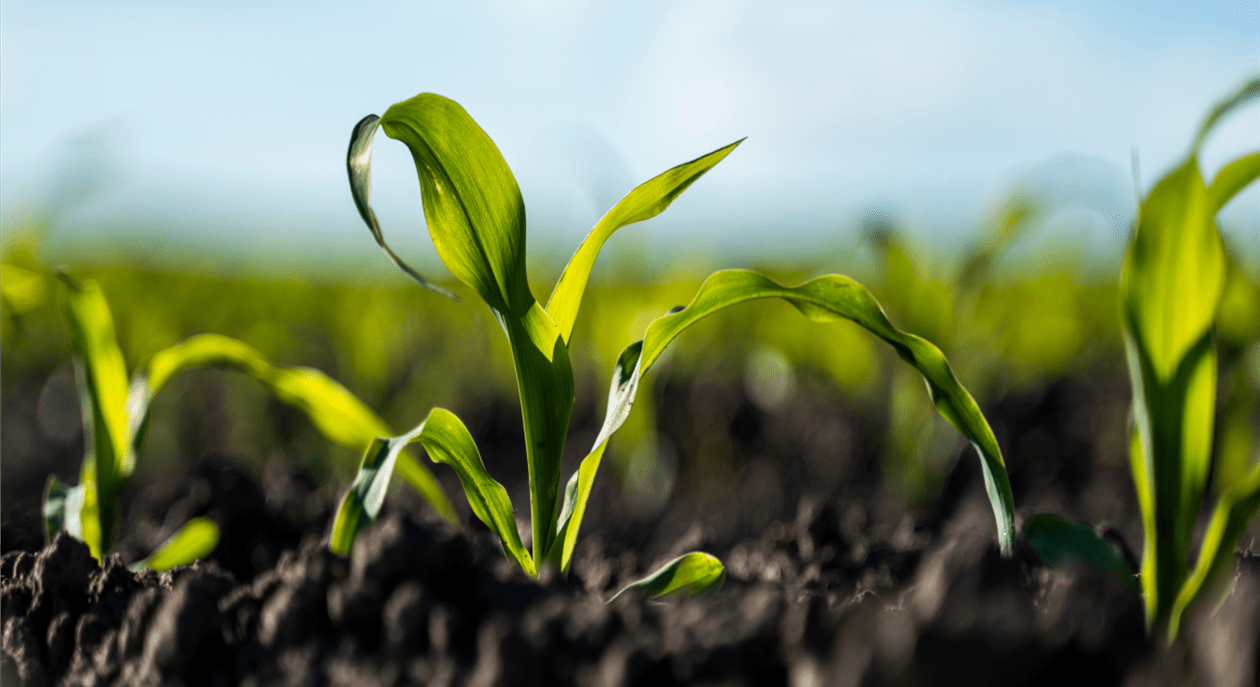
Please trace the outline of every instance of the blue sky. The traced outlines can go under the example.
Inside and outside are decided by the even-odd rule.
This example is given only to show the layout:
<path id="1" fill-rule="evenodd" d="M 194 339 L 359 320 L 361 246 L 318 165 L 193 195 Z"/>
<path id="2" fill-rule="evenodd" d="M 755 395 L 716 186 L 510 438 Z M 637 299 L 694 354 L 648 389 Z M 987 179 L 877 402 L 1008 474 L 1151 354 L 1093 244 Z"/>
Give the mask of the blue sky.
<path id="1" fill-rule="evenodd" d="M 95 240 L 124 255 L 173 251 L 262 264 L 300 263 L 334 254 L 345 264 L 375 265 L 382 260 L 353 210 L 344 176 L 344 152 L 351 126 L 363 115 L 426 90 L 459 100 L 499 145 L 522 187 L 529 215 L 531 256 L 561 262 L 619 195 L 662 170 L 747 135 L 744 145 L 629 243 L 655 251 L 798 257 L 850 247 L 863 213 L 890 209 L 926 244 L 946 248 L 969 236 L 1009 191 L 1023 184 L 1055 189 L 1064 209 L 1044 237 L 1117 254 L 1132 205 L 1130 155 L 1136 146 L 1146 187 L 1181 156 L 1207 106 L 1260 70 L 1260 13 L 1257 2 L 740 2 L 527 0 L 369 3 L 92 2 L 4 0 L 0 8 L 0 188 L 5 226 L 51 205 L 59 209 L 48 247 L 58 255 Z M 418 261 L 432 260 L 407 150 L 382 136 L 376 144 L 374 198 L 390 241 Z M 1225 122 L 1203 153 L 1205 171 L 1260 146 L 1260 108 L 1254 105 Z M 1243 250 L 1260 254 L 1260 195 L 1254 189 L 1227 208 L 1224 221 Z"/>

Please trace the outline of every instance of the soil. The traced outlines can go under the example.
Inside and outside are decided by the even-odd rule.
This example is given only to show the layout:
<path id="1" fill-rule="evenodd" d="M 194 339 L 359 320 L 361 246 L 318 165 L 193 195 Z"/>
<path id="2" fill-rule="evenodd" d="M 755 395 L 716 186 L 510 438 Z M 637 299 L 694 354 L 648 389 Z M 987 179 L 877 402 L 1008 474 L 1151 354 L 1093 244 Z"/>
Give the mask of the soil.
<path id="1" fill-rule="evenodd" d="M 1012 558 L 1000 557 L 974 453 L 962 450 L 937 500 L 910 508 L 885 488 L 878 464 L 883 428 L 818 385 L 805 383 L 785 407 L 758 407 L 737 384 L 690 380 L 663 382 L 657 391 L 662 435 L 678 465 L 670 498 L 649 514 L 624 500 L 612 474 L 600 474 L 569 579 L 546 570 L 537 582 L 514 570 L 488 532 L 474 522 L 461 531 L 435 518 L 402 489 L 345 560 L 325 549 L 336 493 L 316 486 L 301 466 L 255 472 L 230 455 L 204 455 L 171 478 L 132 486 L 124 497 L 123 537 L 99 567 L 82 543 L 63 535 L 44 547 L 29 494 L 56 465 L 21 472 L 5 467 L 2 682 L 7 685 L 832 685 L 1057 684 L 1082 677 L 1098 684 L 1255 684 L 1260 622 L 1260 556 L 1246 536 L 1229 594 L 1218 613 L 1200 612 L 1170 650 L 1146 639 L 1140 603 L 1121 585 L 1085 569 L 1049 570 L 1021 539 Z M 1063 379 L 1031 391 L 1011 392 L 987 412 L 1005 448 L 1021 520 L 1047 510 L 1099 524 L 1131 551 L 1140 547 L 1137 512 L 1123 456 L 1124 379 L 1100 374 Z M 725 587 L 709 598 L 655 601 L 631 595 L 609 606 L 611 593 L 677 554 L 694 548 L 715 553 L 728 567 Z M 221 544 L 207 560 L 164 572 L 129 572 L 126 566 L 195 514 L 215 518 L 222 530 Z M 519 512 L 527 512 L 522 471 L 499 467 L 520 456 L 496 457 L 493 446 L 518 444 L 519 417 L 506 405 L 469 421 L 491 471 L 507 485 Z M 583 443 L 595 420 L 593 412 L 580 411 L 571 443 Z M 22 410 L 5 404 L 5 434 Z M 444 473 L 450 495 L 462 494 Z"/>

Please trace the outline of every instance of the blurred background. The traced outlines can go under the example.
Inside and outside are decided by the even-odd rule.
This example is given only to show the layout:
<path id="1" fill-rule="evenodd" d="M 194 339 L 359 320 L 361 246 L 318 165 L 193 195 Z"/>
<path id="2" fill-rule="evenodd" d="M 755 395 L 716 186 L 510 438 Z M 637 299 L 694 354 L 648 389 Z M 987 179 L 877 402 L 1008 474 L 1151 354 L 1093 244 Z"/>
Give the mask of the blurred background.
<path id="1" fill-rule="evenodd" d="M 794 283 L 822 273 L 845 272 L 871 286 L 897 325 L 939 344 L 993 422 L 1019 490 L 1074 477 L 1070 466 L 1087 459 L 1123 475 L 1127 392 L 1114 287 L 1139 196 L 1182 158 L 1206 109 L 1260 69 L 1260 2 L 590 2 L 556 0 L 444 3 L 286 3 L 4 0 L 0 25 L 0 227 L 3 231 L 2 448 L 6 547 L 39 535 L 24 524 L 49 471 L 73 481 L 84 449 L 78 401 L 54 268 L 101 281 L 130 370 L 192 333 L 215 332 L 244 339 L 279 364 L 315 366 L 345 384 L 401 431 L 416 425 L 435 404 L 452 409 L 467 421 L 491 470 L 527 514 L 524 455 L 511 360 L 501 331 L 469 288 L 459 304 L 415 287 L 382 256 L 350 202 L 343 161 L 351 127 L 364 115 L 427 90 L 459 101 L 498 144 L 522 188 L 528 212 L 530 272 L 536 296 L 544 301 L 566 260 L 601 215 L 639 182 L 742 137 L 748 140 L 658 218 L 625 229 L 604 248 L 584 303 L 572 349 L 578 395 L 564 474 L 575 467 L 599 426 L 615 355 L 666 309 L 689 301 L 703 276 L 720 267 L 756 267 Z M 614 441 L 603 481 L 611 512 L 643 520 L 672 517 L 687 492 L 685 522 L 709 499 L 739 499 L 750 525 L 790 515 L 796 504 L 764 486 L 787 478 L 829 493 L 855 477 L 853 465 L 876 465 L 882 486 L 909 508 L 939 498 L 964 445 L 935 413 L 918 376 L 856 326 L 811 324 L 783 303 L 759 303 L 714 316 L 676 343 Z M 300 464 L 320 488 L 335 495 L 352 477 L 359 456 L 328 445 L 304 419 L 237 374 L 212 370 L 185 373 L 158 399 L 139 474 L 145 480 L 208 454 L 230 454 L 259 473 Z M 1234 262 L 1217 332 L 1222 349 L 1222 408 L 1252 408 L 1260 378 L 1260 188 L 1232 200 L 1219 217 Z M 393 248 L 428 276 L 449 280 L 424 229 L 415 173 L 405 147 L 381 135 L 374 149 L 373 203 Z M 1201 154 L 1205 176 L 1260 145 L 1260 110 L 1252 106 L 1222 123 Z M 1080 403 L 1044 428 L 1009 419 L 1053 415 L 1068 398 Z"/>

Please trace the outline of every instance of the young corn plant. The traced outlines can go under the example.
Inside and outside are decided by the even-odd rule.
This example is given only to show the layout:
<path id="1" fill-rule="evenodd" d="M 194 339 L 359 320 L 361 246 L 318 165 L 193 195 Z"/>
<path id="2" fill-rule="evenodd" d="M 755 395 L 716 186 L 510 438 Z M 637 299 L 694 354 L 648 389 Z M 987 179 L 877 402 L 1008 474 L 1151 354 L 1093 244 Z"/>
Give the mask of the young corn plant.
<path id="1" fill-rule="evenodd" d="M 615 364 L 603 424 L 589 452 L 561 492 L 560 460 L 575 394 L 569 358 L 571 335 L 591 270 L 602 245 L 617 229 L 658 215 L 695 181 L 734 150 L 739 141 L 671 169 L 633 189 L 598 222 L 566 265 L 545 307 L 531 293 L 525 267 L 526 224 L 524 206 L 517 183 L 497 147 L 458 103 L 427 92 L 388 108 L 383 117 L 368 115 L 354 127 L 346 161 L 354 202 L 376 240 L 397 266 L 419 283 L 452 297 L 408 266 L 387 246 L 369 201 L 371 144 L 378 127 L 410 148 L 419 177 L 426 223 L 440 258 L 454 276 L 482 297 L 506 334 L 514 360 L 526 441 L 533 554 L 522 544 L 507 491 L 487 473 L 473 439 L 459 418 L 442 408 L 433 409 L 426 420 L 406 435 L 377 439 L 365 455 L 358 476 L 342 502 L 334 523 L 331 548 L 348 555 L 355 537 L 378 514 L 402 447 L 419 441 L 433 461 L 454 467 L 474 514 L 499 538 L 506 555 L 531 577 L 546 563 L 567 575 L 594 480 L 609 439 L 630 413 L 641 377 L 680 333 L 704 317 L 741 302 L 766 298 L 782 298 L 815 322 L 851 319 L 892 345 L 900 357 L 919 371 L 939 412 L 969 439 L 978 452 L 1003 554 L 1012 551 L 1013 499 L 999 447 L 977 404 L 955 377 L 941 351 L 928 341 L 894 328 L 868 289 L 843 275 L 823 276 L 796 287 L 785 287 L 754 271 L 720 271 L 707 278 L 689 305 L 677 307 L 648 325 L 644 338 L 625 347 Z M 725 570 L 717 559 L 700 551 L 679 558 L 636 585 L 648 594 L 713 592 L 721 583 Z"/>
<path id="2" fill-rule="evenodd" d="M 1260 79 L 1255 79 L 1215 107 L 1204 120 L 1184 162 L 1160 181 L 1141 205 L 1135 233 L 1126 254 L 1120 283 L 1122 320 L 1132 392 L 1131 467 L 1143 521 L 1144 547 L 1138 578 L 1149 632 L 1164 633 L 1169 644 L 1176 638 L 1186 608 L 1218 588 L 1221 576 L 1234 564 L 1237 543 L 1260 506 L 1260 458 L 1248 422 L 1226 422 L 1221 432 L 1223 440 L 1213 456 L 1216 406 L 1217 360 L 1213 327 L 1225 287 L 1228 258 L 1215 219 L 1222 206 L 1260 175 L 1260 151 L 1226 164 L 1210 184 L 1204 182 L 1197 159 L 1203 141 L 1223 115 L 1260 95 Z M 1025 528 L 1030 541 L 1049 563 L 1065 556 L 1106 570 L 1118 571 L 1120 563 L 1107 549 L 1116 546 L 1053 515 L 1031 517 Z M 1196 525 L 1211 473 L 1214 503 L 1205 532 L 1192 558 Z"/>
<path id="3" fill-rule="evenodd" d="M 49 541 L 62 529 L 87 544 L 93 557 L 99 560 L 110 550 L 119 526 L 118 496 L 134 471 L 147 424 L 150 400 L 175 374 L 194 367 L 223 366 L 240 370 L 261 382 L 276 398 L 305 412 L 316 428 L 333 442 L 356 450 L 370 444 L 376 436 L 391 433 L 386 423 L 340 384 L 313 368 L 277 368 L 252 347 L 238 340 L 213 334 L 200 334 L 154 354 L 145 367 L 128 380 L 123 356 L 116 339 L 112 315 L 100 287 L 93 281 L 78 282 L 61 274 L 66 287 L 66 312 L 80 393 L 86 448 L 78 485 L 70 486 L 50 475 L 44 497 L 45 534 Z M 195 517 L 154 553 L 133 566 L 160 570 L 190 562 L 210 553 L 218 543 L 219 530 L 212 520 Z M 430 470 L 405 453 L 397 461 L 398 470 L 444 518 L 457 523 L 456 515 Z"/>

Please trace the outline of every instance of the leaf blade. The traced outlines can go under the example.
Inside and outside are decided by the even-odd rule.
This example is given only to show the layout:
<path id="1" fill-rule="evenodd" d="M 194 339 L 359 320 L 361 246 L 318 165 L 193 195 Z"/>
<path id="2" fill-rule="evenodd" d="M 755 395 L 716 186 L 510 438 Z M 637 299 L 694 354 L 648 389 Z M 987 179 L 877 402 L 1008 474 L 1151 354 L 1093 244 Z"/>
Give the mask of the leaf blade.
<path id="1" fill-rule="evenodd" d="M 1013 543 L 1014 517 L 1013 499 L 1000 449 L 989 425 L 970 394 L 957 380 L 942 352 L 930 342 L 895 328 L 887 319 L 877 301 L 861 284 L 847 277 L 828 274 L 791 289 L 753 271 L 730 270 L 715 273 L 706 279 L 690 304 L 673 310 L 649 324 L 644 340 L 628 347 L 619 358 L 603 426 L 595 445 L 571 480 L 561 518 L 563 549 L 552 554 L 559 556 L 562 572 L 567 572 L 585 504 L 605 444 L 627 416 L 640 377 L 680 333 L 700 320 L 720 310 L 745 301 L 772 297 L 786 300 L 813 321 L 851 320 L 891 344 L 902 358 L 921 372 L 938 412 L 953 424 L 975 447 L 979 457 L 1003 555 L 1010 555 Z M 587 461 L 591 461 L 594 467 L 584 471 Z"/>
<path id="2" fill-rule="evenodd" d="M 615 594 L 607 603 L 611 604 L 630 590 L 636 590 L 651 598 L 666 596 L 691 596 L 712 594 L 719 591 L 725 579 L 725 568 L 718 558 L 706 553 L 695 551 L 683 555 L 665 564 L 655 572 L 640 580 L 629 584 Z"/>
<path id="3" fill-rule="evenodd" d="M 1209 189 L 1210 200 L 1209 205 L 1213 216 L 1217 213 L 1237 194 L 1253 181 L 1260 176 L 1260 152 L 1256 152 L 1233 161 L 1227 164 L 1218 172 Z"/>
<path id="4" fill-rule="evenodd" d="M 371 152 L 374 135 L 379 127 L 380 117 L 371 113 L 358 122 L 352 131 L 346 163 L 353 201 L 360 215 L 378 244 L 396 266 L 422 286 L 433 290 L 458 302 L 458 296 L 426 279 L 401 259 L 385 242 L 381 228 L 370 203 L 371 179 Z"/>
<path id="5" fill-rule="evenodd" d="M 389 107 L 379 122 L 387 135 L 406 144 L 413 156 L 421 186 L 425 219 L 439 256 L 455 276 L 476 290 L 495 312 L 521 314 L 532 302 L 525 271 L 525 208 L 517 183 L 496 145 L 458 103 L 433 93 L 424 93 Z"/>
<path id="6" fill-rule="evenodd" d="M 546 310 L 555 322 L 566 344 L 570 341 L 571 334 L 589 277 L 602 246 L 613 233 L 622 227 L 649 219 L 661 213 L 693 183 L 732 152 L 744 139 L 735 142 L 688 162 L 674 167 L 635 188 L 603 216 L 587 236 L 566 265 L 547 303 Z"/>
<path id="7" fill-rule="evenodd" d="M 217 547 L 220 537 L 219 528 L 213 520 L 203 517 L 195 517 L 188 521 L 173 535 L 146 558 L 129 567 L 134 572 L 146 568 L 160 572 L 176 566 L 189 564 L 209 554 Z"/>
<path id="8" fill-rule="evenodd" d="M 253 347 L 239 340 L 215 334 L 201 334 L 156 353 L 148 364 L 146 400 L 162 388 L 174 374 L 194 367 L 223 366 L 239 370 L 259 381 L 279 400 L 304 412 L 319 431 L 332 441 L 347 448 L 358 449 L 371 445 L 378 437 L 394 435 L 387 423 L 342 385 L 318 370 L 303 367 L 285 368 L 275 366 Z M 459 522 L 454 510 L 432 472 L 405 453 L 402 458 L 403 475 L 440 516 L 453 523 Z M 147 411 L 147 400 L 138 404 L 142 413 Z"/>
<path id="9" fill-rule="evenodd" d="M 456 471 L 474 514 L 498 536 L 506 554 L 531 576 L 537 575 L 533 561 L 520 540 L 509 496 L 504 488 L 487 473 L 474 441 L 459 418 L 445 409 L 434 408 L 423 423 L 404 435 L 376 440 L 366 453 L 358 476 L 339 506 L 330 547 L 336 553 L 348 556 L 356 536 L 379 514 L 398 455 L 407 444 L 420 442 L 433 462 L 449 464 Z"/>

